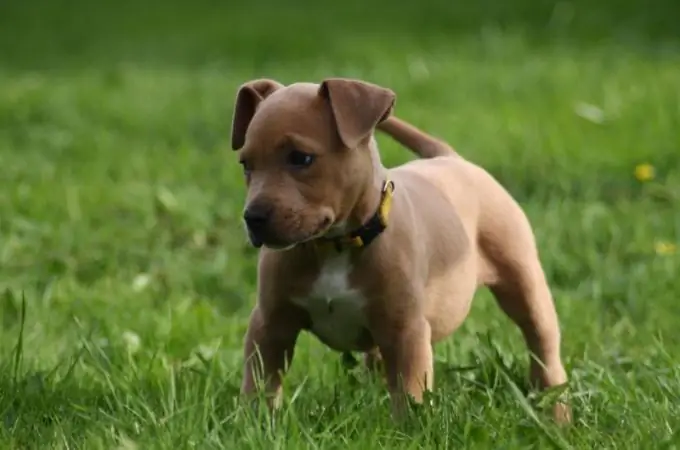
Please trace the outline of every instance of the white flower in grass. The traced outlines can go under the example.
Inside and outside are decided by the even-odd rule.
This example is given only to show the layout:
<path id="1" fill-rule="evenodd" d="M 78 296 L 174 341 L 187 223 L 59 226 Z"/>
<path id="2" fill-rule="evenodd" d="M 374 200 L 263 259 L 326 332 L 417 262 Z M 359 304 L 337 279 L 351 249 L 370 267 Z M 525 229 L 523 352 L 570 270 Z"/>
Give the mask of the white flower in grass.
<path id="1" fill-rule="evenodd" d="M 127 349 L 130 353 L 136 353 L 141 346 L 141 339 L 137 333 L 127 330 L 122 333 L 122 338 L 125 345 Z"/>
<path id="2" fill-rule="evenodd" d="M 151 280 L 150 274 L 143 273 L 137 275 L 133 280 L 132 285 L 132 289 L 136 292 L 140 292 L 144 290 L 149 284 Z"/>
<path id="3" fill-rule="evenodd" d="M 574 106 L 574 110 L 577 115 L 584 119 L 596 124 L 602 124 L 605 120 L 605 114 L 602 108 L 598 106 L 589 103 L 583 102 L 579 102 Z"/>

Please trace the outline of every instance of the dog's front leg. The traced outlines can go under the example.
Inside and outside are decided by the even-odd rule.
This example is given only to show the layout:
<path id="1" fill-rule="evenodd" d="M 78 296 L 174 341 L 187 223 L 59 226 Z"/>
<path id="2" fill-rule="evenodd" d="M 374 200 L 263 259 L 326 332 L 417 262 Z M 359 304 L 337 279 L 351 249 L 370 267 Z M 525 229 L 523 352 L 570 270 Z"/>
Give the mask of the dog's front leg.
<path id="1" fill-rule="evenodd" d="M 300 329 L 293 321 L 286 320 L 286 316 L 271 314 L 264 314 L 260 308 L 256 306 L 251 315 L 244 343 L 244 376 L 241 390 L 244 395 L 255 394 L 263 383 L 268 406 L 272 408 L 280 407 L 282 377 L 292 361 L 295 345 Z"/>
<path id="2" fill-rule="evenodd" d="M 392 401 L 393 413 L 398 417 L 402 416 L 408 404 L 407 394 L 417 403 L 422 403 L 424 391 L 433 389 L 433 362 L 430 325 L 424 317 L 416 317 L 402 323 L 395 323 L 382 327 L 378 341 L 385 368 Z"/>

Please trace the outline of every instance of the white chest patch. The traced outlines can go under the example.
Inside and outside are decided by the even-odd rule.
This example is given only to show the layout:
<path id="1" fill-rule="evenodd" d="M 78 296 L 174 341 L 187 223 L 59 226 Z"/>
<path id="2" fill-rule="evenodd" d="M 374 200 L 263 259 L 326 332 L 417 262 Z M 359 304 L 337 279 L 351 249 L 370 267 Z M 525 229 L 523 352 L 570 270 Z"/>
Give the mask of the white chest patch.
<path id="1" fill-rule="evenodd" d="M 298 305 L 304 308 L 310 315 L 312 323 L 312 332 L 329 345 L 337 350 L 348 350 L 353 349 L 366 325 L 363 309 L 366 301 L 358 290 L 351 288 L 348 278 L 351 268 L 348 254 L 342 254 L 327 261 L 323 267 L 307 298 L 299 298 L 292 300 Z"/>

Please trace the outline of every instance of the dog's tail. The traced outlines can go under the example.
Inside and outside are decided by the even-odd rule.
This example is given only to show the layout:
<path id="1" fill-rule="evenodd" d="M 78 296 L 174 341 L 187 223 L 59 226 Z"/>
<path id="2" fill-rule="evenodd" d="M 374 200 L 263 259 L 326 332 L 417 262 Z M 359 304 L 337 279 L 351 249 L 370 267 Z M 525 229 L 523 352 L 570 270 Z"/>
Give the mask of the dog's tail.
<path id="1" fill-rule="evenodd" d="M 445 142 L 441 140 L 429 135 L 416 127 L 394 116 L 390 116 L 376 127 L 399 143 L 415 153 L 422 158 L 433 158 L 439 156 L 444 156 L 453 154 L 457 154 L 453 148 Z"/>

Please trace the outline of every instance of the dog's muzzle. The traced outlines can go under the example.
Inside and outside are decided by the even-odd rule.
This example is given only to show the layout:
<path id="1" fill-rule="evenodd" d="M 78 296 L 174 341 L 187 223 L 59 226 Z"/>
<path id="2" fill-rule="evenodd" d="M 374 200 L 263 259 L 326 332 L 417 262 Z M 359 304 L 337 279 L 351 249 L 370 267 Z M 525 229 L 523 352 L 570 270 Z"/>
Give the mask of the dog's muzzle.
<path id="1" fill-rule="evenodd" d="M 266 242 L 270 227 L 273 208 L 260 205 L 253 205 L 246 208 L 243 215 L 243 218 L 247 228 L 249 238 L 253 246 L 259 248 Z"/>

